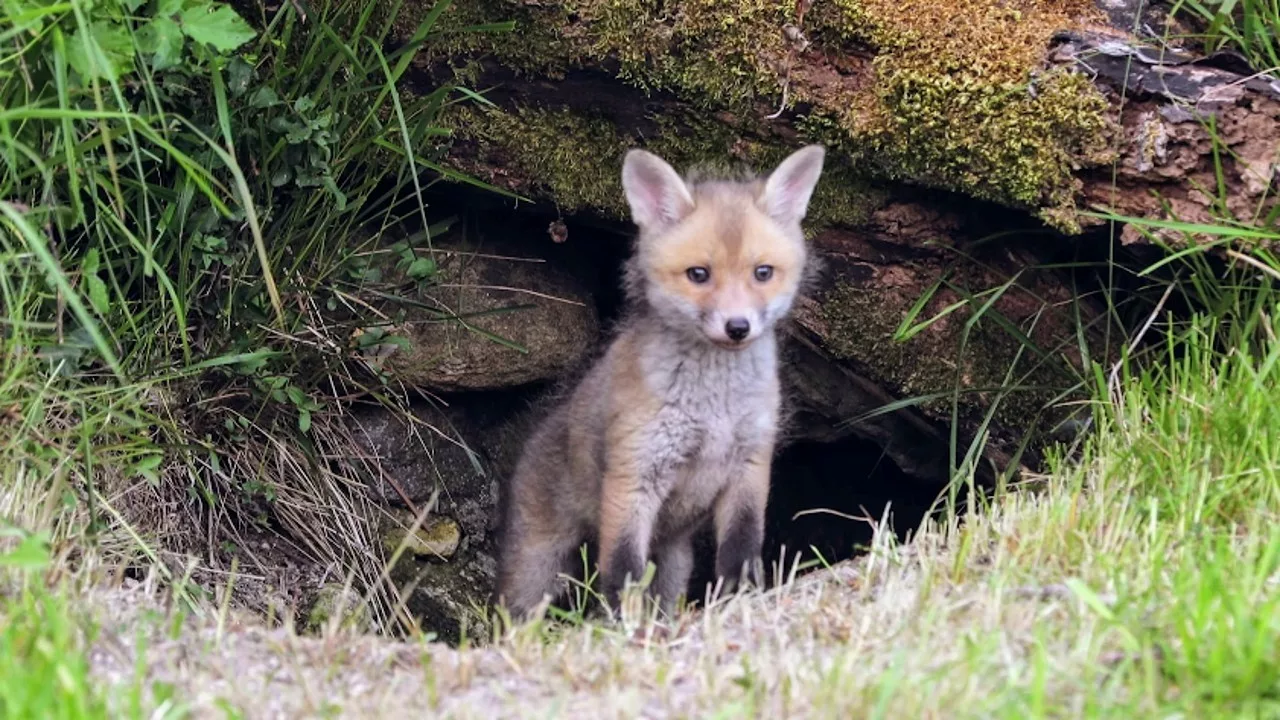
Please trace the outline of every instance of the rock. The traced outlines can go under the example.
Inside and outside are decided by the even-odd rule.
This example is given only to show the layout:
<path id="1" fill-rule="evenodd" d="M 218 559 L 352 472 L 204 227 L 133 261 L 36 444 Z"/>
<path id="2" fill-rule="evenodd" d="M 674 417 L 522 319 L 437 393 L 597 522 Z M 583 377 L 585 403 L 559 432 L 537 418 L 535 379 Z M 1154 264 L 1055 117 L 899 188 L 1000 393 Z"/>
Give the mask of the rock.
<path id="1" fill-rule="evenodd" d="M 471 448 L 467 439 L 476 436 L 465 414 L 452 408 L 423 405 L 413 408 L 411 419 L 381 407 L 356 409 L 349 417 L 353 435 L 366 446 L 371 467 L 379 474 L 370 481 L 370 493 L 384 503 L 399 506 L 416 505 L 426 502 L 437 489 L 441 490 L 439 511 L 460 520 L 467 534 L 483 533 L 484 528 L 468 527 L 464 517 L 470 514 L 462 507 L 474 499 L 487 506 L 490 481 L 484 456 L 479 450 Z"/>
<path id="2" fill-rule="evenodd" d="M 469 634 L 483 634 L 480 630 L 472 631 L 485 625 L 485 609 L 496 576 L 496 563 L 488 552 L 475 552 L 464 562 L 434 563 L 415 561 L 398 563 L 391 578 L 408 591 L 404 606 L 418 621 L 422 628 L 435 633 L 439 639 L 449 643 L 457 643 L 463 634 L 465 625 Z"/>
<path id="3" fill-rule="evenodd" d="M 496 482 L 510 470 L 527 434 L 530 402 L 537 391 L 506 391 L 499 393 L 470 393 L 465 397 L 449 398 L 450 405 L 421 403 L 413 406 L 411 418 L 379 406 L 356 407 L 347 418 L 354 436 L 364 444 L 369 464 L 379 474 L 370 480 L 369 491 L 381 503 L 402 507 L 426 503 L 438 489 L 440 493 L 435 511 L 458 521 L 464 538 L 478 538 L 486 535 L 489 524 L 489 510 L 496 497 Z"/>
<path id="4" fill-rule="evenodd" d="M 599 332 L 595 305 L 589 292 L 572 275 L 530 252 L 537 242 L 520 244 L 488 243 L 474 253 L 461 246 L 435 246 L 439 283 L 425 290 L 431 304 L 461 320 L 440 320 L 438 314 L 410 309 L 398 333 L 408 339 L 408 348 L 395 351 L 385 361 L 384 370 L 407 385 L 445 391 L 505 388 L 553 378 L 580 361 L 593 345 Z"/>
<path id="5" fill-rule="evenodd" d="M 364 633 L 370 632 L 372 628 L 367 606 L 358 592 L 339 583 L 330 583 L 319 588 L 301 626 L 306 633 L 321 633 L 337 613 L 343 613 L 338 625 L 341 629 Z"/>
<path id="6" fill-rule="evenodd" d="M 402 510 L 393 511 L 382 536 L 384 549 L 390 556 L 403 546 L 406 553 L 425 560 L 447 560 L 453 557 L 459 548 L 462 537 L 461 527 L 455 520 L 446 516 L 429 516 L 416 530 L 409 532 L 414 526 L 416 518 L 412 513 Z"/>

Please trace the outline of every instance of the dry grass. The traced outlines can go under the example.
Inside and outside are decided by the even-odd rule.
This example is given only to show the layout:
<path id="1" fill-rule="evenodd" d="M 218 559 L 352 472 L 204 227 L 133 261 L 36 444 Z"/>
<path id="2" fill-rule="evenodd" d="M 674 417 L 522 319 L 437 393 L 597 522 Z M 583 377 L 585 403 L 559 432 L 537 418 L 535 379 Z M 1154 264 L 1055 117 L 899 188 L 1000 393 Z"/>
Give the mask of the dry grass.
<path id="1" fill-rule="evenodd" d="M 232 610 L 226 585 L 207 601 L 192 597 L 170 578 L 83 592 L 68 584 L 64 557 L 45 563 L 46 577 L 22 583 L 29 593 L 53 585 L 58 596 L 79 593 L 47 624 L 25 624 L 36 639 L 0 640 L 0 661 L 11 661 L 49 628 L 67 660 L 86 653 L 97 692 L 119 704 L 141 689 L 142 699 L 117 711 L 128 717 L 383 717 L 416 713 L 453 717 L 591 716 L 612 717 L 1272 717 L 1280 711 L 1280 409 L 1272 400 L 1280 389 L 1280 352 L 1266 312 L 1250 337 L 1224 353 L 1213 317 L 1181 329 L 1177 358 L 1135 376 L 1100 380 L 1094 434 L 1073 462 L 1057 461 L 1052 475 L 1001 495 L 974 514 L 925 525 L 907 546 L 880 532 L 867 556 L 763 592 L 731 597 L 665 626 L 626 612 L 619 624 L 534 622 L 463 647 L 331 632 L 308 638 Z M 60 515 L 37 484 L 10 465 L 0 488 L 0 509 L 46 532 Z M 26 606 L 0 595 L 0 627 L 12 626 Z M 92 553 L 85 553 L 74 581 L 93 576 Z M 0 676 L 0 694 L 32 687 Z M 12 564 L 12 546 L 0 536 L 0 564 Z M 75 644 L 66 627 L 98 628 Z"/>
<path id="2" fill-rule="evenodd" d="M 1098 466 L 1080 483 L 1056 479 L 1045 492 L 1011 495 L 965 526 L 928 527 L 910 546 L 894 547 L 881 535 L 869 556 L 799 578 L 773 591 L 732 597 L 671 627 L 626 620 L 619 625 L 524 626 L 483 647 L 460 649 L 343 635 L 309 639 L 244 620 L 190 619 L 176 636 L 162 632 L 163 622 L 147 622 L 148 587 L 101 595 L 105 627 L 117 628 L 93 653 L 95 671 L 105 680 L 130 684 L 140 646 L 129 632 L 144 627 L 147 679 L 166 683 L 197 715 L 218 714 L 224 702 L 250 717 L 384 717 L 414 713 L 453 717 L 765 717 L 1027 717 L 1138 716 L 1181 708 L 1202 717 L 1256 706 L 1196 692 L 1195 682 L 1180 685 L 1160 638 L 1177 644 L 1176 635 L 1159 632 L 1191 621 L 1180 603 L 1148 603 L 1172 591 L 1196 598 L 1195 584 L 1213 575 L 1190 575 L 1199 552 L 1170 545 L 1166 526 L 1144 522 L 1145 511 L 1100 485 L 1105 467 Z M 1274 533 L 1231 540 L 1220 549 L 1247 569 L 1263 547 L 1280 548 Z M 1268 579 L 1271 599 L 1244 611 L 1269 627 L 1265 642 L 1276 642 L 1275 577 Z M 1246 621 L 1223 610 L 1223 623 Z"/>

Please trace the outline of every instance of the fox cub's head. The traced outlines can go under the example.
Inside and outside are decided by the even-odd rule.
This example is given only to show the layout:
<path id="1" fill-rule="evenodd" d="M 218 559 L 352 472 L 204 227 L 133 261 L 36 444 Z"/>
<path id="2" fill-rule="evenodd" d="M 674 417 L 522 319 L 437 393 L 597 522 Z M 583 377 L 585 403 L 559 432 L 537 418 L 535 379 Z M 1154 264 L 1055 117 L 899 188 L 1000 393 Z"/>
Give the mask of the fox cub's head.
<path id="1" fill-rule="evenodd" d="M 793 153 L 764 179 L 742 181 L 720 180 L 685 182 L 670 165 L 651 153 L 639 149 L 627 152 L 622 171 L 622 185 L 641 236 L 629 270 L 631 290 L 669 326 L 687 329 L 721 347 L 740 349 L 757 339 L 788 313 L 802 279 L 808 257 L 800 225 L 823 167 L 824 149 L 816 144 Z"/>

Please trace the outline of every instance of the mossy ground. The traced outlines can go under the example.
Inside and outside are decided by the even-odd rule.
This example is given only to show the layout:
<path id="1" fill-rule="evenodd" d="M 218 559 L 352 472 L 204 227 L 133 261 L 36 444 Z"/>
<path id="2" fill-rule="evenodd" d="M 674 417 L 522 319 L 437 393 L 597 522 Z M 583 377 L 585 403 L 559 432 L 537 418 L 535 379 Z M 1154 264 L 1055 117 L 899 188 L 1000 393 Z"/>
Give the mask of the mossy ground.
<path id="1" fill-rule="evenodd" d="M 840 148 L 864 180 L 907 180 L 1036 211 L 1051 224 L 1074 230 L 1075 167 L 1104 160 L 1106 103 L 1085 77 L 1063 70 L 1042 73 L 1038 68 L 1053 33 L 1092 16 L 1093 6 L 1084 0 L 905 0 L 844 0 L 816 4 L 802 19 L 796 16 L 796 3 L 771 0 L 689 0 L 657 4 L 632 0 L 582 0 L 548 6 L 491 1 L 462 4 L 445 15 L 456 26 L 515 19 L 519 29 L 512 35 L 451 35 L 433 51 L 457 63 L 481 54 L 519 72 L 553 77 L 573 67 L 598 68 L 613 62 L 621 79 L 647 91 L 671 91 L 697 108 L 730 110 L 738 118 L 761 118 L 760 108 L 778 107 L 785 84 L 789 101 L 807 109 L 798 123 L 802 136 Z M 493 114 L 463 122 L 515 155 L 534 153 L 521 164 L 558 173 L 556 178 L 532 177 L 561 204 L 617 210 L 615 155 L 594 153 L 600 142 L 625 146 L 642 142 L 590 118 L 543 117 L 540 129 L 514 128 L 532 122 L 528 114 L 505 120 Z M 749 135 L 752 128 L 719 123 L 719 131 L 693 133 L 690 139 L 644 138 L 648 145 L 685 145 L 683 156 L 725 154 L 724 132 Z M 851 79 L 847 73 L 812 71 L 816 65 L 872 57 Z M 796 56 L 783 29 L 788 23 L 798 26 L 814 46 Z M 571 167 L 563 168 L 565 152 L 577 157 Z"/>

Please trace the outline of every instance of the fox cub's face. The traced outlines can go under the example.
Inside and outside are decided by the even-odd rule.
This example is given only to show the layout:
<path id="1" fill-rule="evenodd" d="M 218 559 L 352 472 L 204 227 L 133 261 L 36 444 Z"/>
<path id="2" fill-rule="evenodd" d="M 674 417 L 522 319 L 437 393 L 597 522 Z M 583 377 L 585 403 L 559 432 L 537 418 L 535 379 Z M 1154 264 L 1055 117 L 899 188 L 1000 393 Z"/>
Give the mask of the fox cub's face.
<path id="1" fill-rule="evenodd" d="M 640 236 L 633 269 L 640 274 L 645 301 L 667 325 L 687 330 L 723 348 L 742 349 L 768 331 L 790 310 L 805 268 L 806 250 L 800 224 L 822 169 L 824 149 L 817 145 L 804 148 L 787 158 L 764 180 L 687 183 L 665 161 L 641 149 L 628 152 L 622 172 L 622 183 Z"/>

